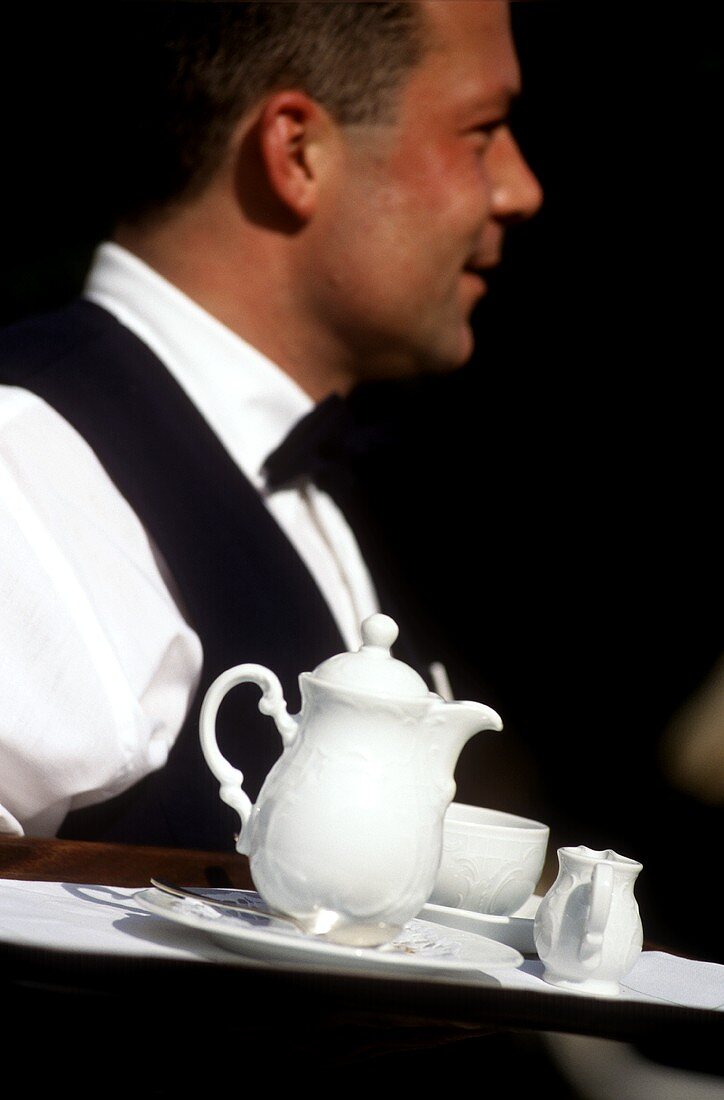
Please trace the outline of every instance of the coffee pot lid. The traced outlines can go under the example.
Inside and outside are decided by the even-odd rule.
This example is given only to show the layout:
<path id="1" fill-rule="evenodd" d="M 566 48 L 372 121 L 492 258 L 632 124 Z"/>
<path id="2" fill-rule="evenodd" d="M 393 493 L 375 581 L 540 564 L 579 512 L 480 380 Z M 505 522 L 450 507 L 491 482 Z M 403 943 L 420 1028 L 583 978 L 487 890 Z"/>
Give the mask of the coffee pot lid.
<path id="1" fill-rule="evenodd" d="M 381 693 L 405 697 L 418 697 L 430 694 L 428 686 L 422 677 L 410 666 L 392 656 L 390 649 L 399 635 L 399 629 L 392 617 L 376 612 L 361 623 L 362 647 L 356 652 L 351 651 L 338 654 L 322 662 L 313 673 L 315 678 L 335 685 L 376 694 Z"/>

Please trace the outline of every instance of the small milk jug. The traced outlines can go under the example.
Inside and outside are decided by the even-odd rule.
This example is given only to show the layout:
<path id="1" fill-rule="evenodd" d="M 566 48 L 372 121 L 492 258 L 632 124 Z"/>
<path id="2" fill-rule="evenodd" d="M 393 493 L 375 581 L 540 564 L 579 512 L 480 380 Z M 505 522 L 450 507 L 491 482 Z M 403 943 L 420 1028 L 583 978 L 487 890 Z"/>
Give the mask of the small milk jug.
<path id="1" fill-rule="evenodd" d="M 605 995 L 617 995 L 620 991 L 620 980 L 632 967 L 642 948 L 643 933 L 638 905 L 634 895 L 634 883 L 643 865 L 611 850 L 596 851 L 582 845 L 577 847 L 563 847 L 558 850 L 559 868 L 558 876 L 540 904 L 535 917 L 534 938 L 537 952 L 544 965 L 544 980 L 560 987 Z"/>

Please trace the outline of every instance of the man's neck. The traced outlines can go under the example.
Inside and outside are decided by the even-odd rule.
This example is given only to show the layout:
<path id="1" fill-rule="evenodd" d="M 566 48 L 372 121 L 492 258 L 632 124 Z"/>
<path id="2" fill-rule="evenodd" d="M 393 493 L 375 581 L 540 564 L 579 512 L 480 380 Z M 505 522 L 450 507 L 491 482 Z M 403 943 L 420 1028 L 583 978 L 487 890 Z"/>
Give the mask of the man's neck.
<path id="1" fill-rule="evenodd" d="M 137 256 L 192 299 L 217 320 L 248 342 L 283 370 L 317 402 L 333 393 L 346 394 L 355 382 L 353 371 L 344 368 L 343 359 L 329 334 L 302 319 L 297 304 L 297 295 L 286 264 L 280 263 L 274 248 L 265 248 L 263 240 L 257 240 L 253 247 L 242 239 L 219 238 L 213 222 L 198 211 L 185 211 L 149 228 L 119 227 L 112 237 L 116 242 Z M 240 262 L 239 256 L 250 258 Z"/>

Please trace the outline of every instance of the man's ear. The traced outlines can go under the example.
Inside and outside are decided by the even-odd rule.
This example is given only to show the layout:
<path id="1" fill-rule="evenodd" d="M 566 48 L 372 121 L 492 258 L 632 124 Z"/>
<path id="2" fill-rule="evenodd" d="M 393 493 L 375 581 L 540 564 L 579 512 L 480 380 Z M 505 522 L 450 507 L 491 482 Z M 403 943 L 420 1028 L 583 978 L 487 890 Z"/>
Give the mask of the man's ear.
<path id="1" fill-rule="evenodd" d="M 328 113 L 306 94 L 294 90 L 277 92 L 265 104 L 259 118 L 257 128 L 259 150 L 269 186 L 278 200 L 303 224 L 314 216 L 325 151 L 328 146 L 333 125 Z"/>

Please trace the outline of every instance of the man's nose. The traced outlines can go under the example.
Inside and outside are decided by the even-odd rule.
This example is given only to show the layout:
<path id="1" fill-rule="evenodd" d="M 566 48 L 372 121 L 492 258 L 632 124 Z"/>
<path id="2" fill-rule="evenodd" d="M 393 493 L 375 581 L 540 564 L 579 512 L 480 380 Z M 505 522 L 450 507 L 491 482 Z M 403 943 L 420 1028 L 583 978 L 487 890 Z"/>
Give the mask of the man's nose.
<path id="1" fill-rule="evenodd" d="M 511 223 L 527 220 L 537 213 L 543 203 L 543 192 L 539 181 L 529 166 L 510 130 L 506 126 L 496 133 L 494 146 L 490 149 L 491 159 L 491 174 L 493 182 L 491 197 L 492 215 L 502 222 Z"/>

